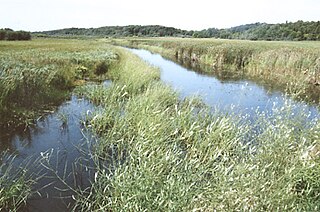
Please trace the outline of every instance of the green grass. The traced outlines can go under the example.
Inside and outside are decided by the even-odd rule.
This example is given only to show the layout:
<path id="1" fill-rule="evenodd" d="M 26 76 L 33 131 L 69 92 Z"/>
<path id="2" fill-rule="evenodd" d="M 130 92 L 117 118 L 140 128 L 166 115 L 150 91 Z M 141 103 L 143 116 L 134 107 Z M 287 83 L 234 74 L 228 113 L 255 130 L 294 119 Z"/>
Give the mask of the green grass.
<path id="1" fill-rule="evenodd" d="M 1 132 L 8 135 L 12 131 L 34 124 L 36 119 L 42 116 L 49 108 L 52 112 L 52 109 L 60 104 L 70 95 L 73 88 L 90 80 L 102 80 L 108 77 L 108 70 L 112 68 L 112 64 L 118 60 L 118 56 L 111 50 L 110 46 L 95 40 L 70 40 L 48 39 L 35 39 L 32 41 L 10 42 L 6 41 L 0 41 L 0 124 Z M 31 187 L 38 179 L 32 174 L 28 172 L 28 166 L 22 167 L 16 167 L 14 157 L 11 155 L 1 157 L 0 166 L 0 211 L 15 211 L 25 204 L 28 198 L 32 193 Z M 69 124 L 65 114 L 60 114 L 59 117 L 64 125 Z M 0 146 L 5 148 L 7 144 L 0 144 Z M 34 165 L 39 165 L 37 160 Z"/>
<path id="2" fill-rule="evenodd" d="M 29 175 L 31 173 L 27 174 L 27 167 L 30 167 L 31 164 L 26 163 L 24 166 L 19 166 L 14 162 L 15 158 L 14 156 L 5 153 L 1 153 L 0 176 L 0 211 L 17 211 L 23 206 L 24 206 L 27 200 L 32 194 L 32 185 L 36 182 L 32 179 L 33 177 Z"/>
<path id="3" fill-rule="evenodd" d="M 305 122 L 308 115 L 303 111 L 293 114 L 294 106 L 288 103 L 282 108 L 274 109 L 274 115 L 270 117 L 263 114 L 257 114 L 257 125 L 236 116 L 209 112 L 206 106 L 197 99 L 192 98 L 179 101 L 177 93 L 167 86 L 158 81 L 159 71 L 155 68 L 149 66 L 136 57 L 119 48 L 121 63 L 110 73 L 114 83 L 110 87 L 96 86 L 83 87 L 77 91 L 103 107 L 101 110 L 91 116 L 88 125 L 100 138 L 93 151 L 96 167 L 96 173 L 90 188 L 78 194 L 75 208 L 90 211 L 223 211 L 319 211 L 320 193 L 320 149 L 320 125 L 317 119 Z"/>
<path id="4" fill-rule="evenodd" d="M 178 93 L 159 81 L 160 73 L 157 68 L 151 67 L 137 57 L 123 49 L 104 45 L 102 41 L 84 40 L 36 40 L 28 42 L 0 42 L 1 58 L 8 58 L 8 66 L 1 66 L 2 73 L 13 83 L 6 85 L 7 80 L 2 80 L 1 89 L 11 91 L 1 97 L 3 104 L 11 104 L 16 108 L 24 108 L 7 97 L 11 95 L 23 96 L 24 91 L 16 88 L 26 85 L 34 92 L 50 87 L 59 94 L 57 87 L 63 89 L 73 87 L 86 77 L 90 78 L 103 71 L 107 67 L 107 75 L 113 81 L 110 87 L 91 84 L 75 88 L 77 93 L 84 96 L 101 107 L 96 112 L 88 117 L 87 125 L 99 138 L 90 153 L 95 165 L 89 169 L 96 172 L 89 188 L 75 191 L 76 204 L 73 210 L 94 211 L 277 211 L 320 211 L 320 124 L 318 118 L 306 121 L 309 115 L 304 111 L 298 111 L 289 102 L 281 108 L 274 108 L 272 117 L 258 112 L 254 124 L 242 116 L 234 115 L 231 110 L 228 115 L 210 111 L 198 98 L 179 100 Z M 18 210 L 32 192 L 31 187 L 35 181 L 27 175 L 25 170 L 1 162 L 0 177 L 0 208 L 6 210 Z M 231 62 L 230 67 L 238 63 L 232 63 L 240 52 L 248 49 L 234 48 L 235 53 L 225 53 L 226 60 Z M 308 49 L 313 52 L 318 50 L 307 43 L 299 47 L 302 52 Z M 259 43 L 272 52 L 276 42 Z M 259 51 L 252 45 L 252 51 L 265 57 L 270 53 Z M 150 40 L 157 42 L 163 42 L 167 45 L 177 45 L 177 39 L 172 43 L 165 40 Z M 218 47 L 221 51 L 230 50 L 231 43 L 241 41 L 232 41 L 224 47 Z M 105 63 L 106 53 L 115 61 L 111 64 Z M 174 48 L 158 46 L 158 50 L 167 52 Z M 185 40 L 187 46 L 195 40 Z M 213 40 L 198 40 L 204 44 Z M 62 113 L 61 121 L 68 122 Z M 223 46 L 225 41 L 214 41 Z M 11 109 L 11 107 L 1 105 L 1 108 Z M 48 80 L 47 86 L 43 86 L 44 80 Z M 14 175 L 11 171 L 17 171 L 18 175 Z M 288 43 L 288 48 L 295 43 Z"/>
<path id="5" fill-rule="evenodd" d="M 175 58 L 187 60 L 192 60 L 197 63 L 209 65 L 212 68 L 208 70 L 219 75 L 229 75 L 246 77 L 281 88 L 292 94 L 298 94 L 306 99 L 311 96 L 315 101 L 319 101 L 320 86 L 320 42 L 279 42 L 232 40 L 210 39 L 156 38 L 133 38 L 129 39 L 119 39 L 111 40 L 111 42 L 122 45 L 147 49 L 161 54 L 170 58 Z"/>
<path id="6" fill-rule="evenodd" d="M 67 96 L 71 88 L 83 83 L 88 80 L 98 80 L 100 75 L 105 75 L 112 65 L 112 62 L 116 60 L 118 56 L 109 51 L 110 48 L 100 42 L 92 40 L 70 40 L 36 39 L 32 41 L 14 42 L 0 41 L 0 112 L 2 119 L 2 125 L 7 124 L 7 127 L 17 124 L 23 123 L 30 118 L 30 111 L 37 113 L 40 109 L 47 108 L 52 105 L 59 105 Z"/>

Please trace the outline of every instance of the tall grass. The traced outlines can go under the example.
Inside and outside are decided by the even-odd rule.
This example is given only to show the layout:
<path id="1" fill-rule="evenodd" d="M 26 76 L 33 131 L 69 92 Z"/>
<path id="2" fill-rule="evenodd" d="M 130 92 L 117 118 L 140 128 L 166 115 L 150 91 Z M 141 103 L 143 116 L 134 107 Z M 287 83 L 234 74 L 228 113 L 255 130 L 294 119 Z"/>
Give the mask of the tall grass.
<path id="1" fill-rule="evenodd" d="M 109 48 L 97 41 L 59 40 L 35 40 L 27 42 L 16 43 L 1 41 L 0 46 L 1 51 L 0 56 L 0 112 L 3 119 L 1 123 L 11 125 L 10 122 L 17 123 L 26 120 L 29 115 L 29 111 L 36 111 L 40 109 L 48 107 L 48 105 L 56 105 L 66 98 L 66 93 L 76 85 L 83 84 L 85 80 L 94 80 L 107 73 L 111 66 L 113 61 L 117 60 L 117 56 L 109 50 Z"/>
<path id="2" fill-rule="evenodd" d="M 13 61 L 19 61 L 28 68 L 14 71 L 20 65 L 4 66 L 1 73 L 13 81 L 12 86 L 2 86 L 3 90 L 13 88 L 0 98 L 4 99 L 13 94 L 23 98 L 23 89 L 14 90 L 16 85 L 39 89 L 46 89 L 51 87 L 55 90 L 72 86 L 79 80 L 101 73 L 101 70 L 108 69 L 107 75 L 114 82 L 108 87 L 92 84 L 76 88 L 77 92 L 99 105 L 100 109 L 89 117 L 85 124 L 100 138 L 89 151 L 95 165 L 85 170 L 95 171 L 90 187 L 77 190 L 70 186 L 69 189 L 74 190 L 76 203 L 73 210 L 94 211 L 227 211 L 318 211 L 320 206 L 320 124 L 317 118 L 310 120 L 307 113 L 295 109 L 289 102 L 281 108 L 274 108 L 273 115 L 269 116 L 263 113 L 257 113 L 256 125 L 242 117 L 222 114 L 218 111 L 212 113 L 198 98 L 191 98 L 180 101 L 176 92 L 159 81 L 160 72 L 157 68 L 151 67 L 137 57 L 120 48 L 115 48 L 111 58 L 117 58 L 116 62 L 111 64 L 103 61 L 106 57 L 103 47 L 92 41 L 84 41 L 42 40 L 16 44 L 8 43 L 0 43 L 1 48 L 7 49 L 1 55 L 9 60 L 9 55 L 13 55 Z M 2 162 L 0 172 L 0 208 L 6 210 L 17 210 L 31 193 L 32 180 L 22 168 L 18 175 L 13 175 L 14 167 Z M 229 62 L 234 60 L 233 56 L 227 56 Z M 35 50 L 26 50 L 27 46 L 32 46 Z M 18 102 L 12 105 L 16 108 L 21 106 Z M 41 84 L 48 80 L 47 88 Z M 164 47 L 156 47 L 160 50 L 167 51 Z M 165 45 L 176 45 L 169 42 Z M 191 53 L 197 50 L 194 46 Z M 247 63 L 244 68 L 251 66 Z"/>
<path id="3" fill-rule="evenodd" d="M 5 134 L 11 134 L 12 130 L 16 136 L 16 129 L 33 124 L 38 117 L 42 115 L 47 110 L 57 106 L 69 96 L 71 89 L 78 85 L 84 84 L 85 81 L 100 80 L 107 78 L 109 69 L 112 69 L 113 63 L 118 60 L 118 55 L 115 54 L 109 46 L 98 41 L 68 40 L 36 39 L 32 41 L 14 42 L 0 41 L 0 131 Z M 13 153 L 0 157 L 0 211 L 16 211 L 24 205 L 32 193 L 37 191 L 32 191 L 33 186 L 39 179 L 36 173 L 30 173 L 31 170 L 41 170 L 40 162 L 36 160 L 31 160 L 36 167 L 30 170 L 31 163 L 26 162 L 18 165 Z M 62 114 L 60 117 L 64 126 L 68 122 Z M 0 146 L 6 148 L 6 144 L 0 144 Z"/>
<path id="4" fill-rule="evenodd" d="M 320 59 L 319 42 L 277 42 L 255 41 L 222 40 L 210 39 L 183 39 L 173 38 L 159 39 L 155 38 L 149 39 L 139 39 L 135 39 L 117 40 L 113 40 L 113 43 L 134 47 L 144 48 L 161 54 L 167 57 L 190 60 L 201 64 L 205 64 L 211 66 L 211 72 L 219 74 L 228 74 L 232 73 L 235 76 L 243 76 L 255 79 L 281 88 L 286 88 L 287 92 L 298 94 L 303 97 L 312 95 L 317 102 L 320 97 L 314 93 L 320 93 L 320 68 L 319 70 Z"/>
<path id="5" fill-rule="evenodd" d="M 204 211 L 239 211 L 243 210 L 254 211 L 319 211 L 320 178 L 319 153 L 320 126 L 317 119 L 306 122 L 307 113 L 293 114 L 293 106 L 289 104 L 281 108 L 275 108 L 273 117 L 269 117 L 264 114 L 257 114 L 259 124 L 253 126 L 250 122 L 234 116 L 211 112 L 197 99 L 187 99 L 179 101 L 177 93 L 158 81 L 158 70 L 145 64 L 136 57 L 122 50 L 117 50 L 121 52 L 121 63 L 111 74 L 113 85 L 107 88 L 102 86 L 89 86 L 79 89 L 80 93 L 102 106 L 101 110 L 92 116 L 87 126 L 99 135 L 100 139 L 93 151 L 96 167 L 96 171 L 91 187 L 76 196 L 76 208 L 88 211 Z"/>
<path id="6" fill-rule="evenodd" d="M 0 171 L 0 211 L 17 211 L 26 203 L 27 199 L 31 196 L 33 192 L 32 190 L 32 186 L 35 182 L 33 178 L 34 172 L 33 174 L 27 173 L 27 168 L 31 166 L 30 161 L 23 164 L 17 165 L 15 161 L 15 156 L 5 153 L 1 153 L 0 158 L 1 158 Z"/>

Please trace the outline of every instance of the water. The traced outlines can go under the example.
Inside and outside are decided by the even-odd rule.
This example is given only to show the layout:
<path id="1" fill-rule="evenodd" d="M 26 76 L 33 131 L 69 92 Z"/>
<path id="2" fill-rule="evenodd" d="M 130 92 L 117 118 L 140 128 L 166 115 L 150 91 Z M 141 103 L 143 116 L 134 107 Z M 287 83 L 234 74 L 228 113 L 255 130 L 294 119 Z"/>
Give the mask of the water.
<path id="1" fill-rule="evenodd" d="M 80 164 L 90 165 L 90 161 L 79 160 L 88 158 L 89 147 L 91 142 L 94 138 L 83 128 L 82 123 L 87 113 L 94 110 L 94 106 L 88 101 L 73 95 L 70 100 L 65 102 L 53 113 L 44 117 L 43 119 L 37 121 L 36 126 L 25 130 L 19 130 L 0 137 L 0 143 L 2 148 L 7 148 L 9 152 L 16 154 L 16 158 L 14 164 L 17 166 L 22 165 L 30 161 L 38 160 L 42 158 L 43 163 L 48 166 L 47 168 L 31 165 L 37 163 L 32 163 L 28 168 L 31 173 L 37 173 L 37 176 L 42 176 L 33 189 L 34 190 L 40 190 L 38 194 L 33 195 L 33 197 L 27 201 L 27 206 L 21 211 L 68 211 L 72 205 L 73 201 L 70 197 L 73 193 L 71 192 L 63 192 L 56 189 L 57 187 L 61 189 L 66 189 L 66 186 L 57 177 L 55 172 L 57 170 L 58 176 L 63 177 L 66 182 L 73 187 L 87 187 L 92 174 Z M 48 161 L 44 160 L 47 156 Z"/>
<path id="2" fill-rule="evenodd" d="M 165 59 L 161 55 L 152 53 L 148 51 L 139 49 L 128 49 L 150 64 L 160 68 L 161 72 L 161 80 L 170 85 L 179 92 L 182 99 L 191 96 L 200 96 L 203 101 L 212 108 L 220 111 L 227 112 L 231 110 L 235 112 L 252 115 L 256 114 L 256 111 L 263 111 L 267 113 L 271 113 L 275 107 L 281 107 L 285 104 L 293 104 L 296 111 L 303 110 L 310 113 L 310 117 L 315 117 L 319 116 L 319 112 L 316 106 L 310 105 L 303 102 L 299 102 L 287 97 L 280 91 L 276 91 L 248 80 L 227 80 L 216 77 L 212 75 L 204 74 L 198 66 L 197 70 L 184 67 L 172 61 Z"/>
<path id="3" fill-rule="evenodd" d="M 30 171 L 44 176 L 38 182 L 33 189 L 40 190 L 38 195 L 35 195 L 27 201 L 27 206 L 21 211 L 69 211 L 73 203 L 71 196 L 74 192 L 70 191 L 66 192 L 61 190 L 68 188 L 56 176 L 63 177 L 66 183 L 73 188 L 85 188 L 89 186 L 95 170 L 88 170 L 87 167 L 93 167 L 90 157 L 90 145 L 96 140 L 82 127 L 82 121 L 86 115 L 96 109 L 90 102 L 84 99 L 72 95 L 71 99 L 65 102 L 54 112 L 37 121 L 36 126 L 26 130 L 17 129 L 16 131 L 6 134 L 0 130 L 0 151 L 7 149 L 12 153 L 17 155 L 15 162 L 17 166 L 26 163 L 26 161 L 42 159 L 47 168 L 29 167 Z M 189 67 L 187 68 L 164 58 L 157 54 L 153 54 L 145 50 L 129 49 L 134 53 L 151 64 L 160 68 L 161 72 L 161 80 L 167 83 L 180 92 L 180 97 L 183 98 L 195 95 L 199 95 L 205 103 L 214 109 L 229 112 L 231 107 L 232 110 L 240 113 L 255 114 L 256 110 L 272 112 L 274 107 L 281 107 L 288 101 L 295 105 L 296 110 L 304 110 L 310 113 L 312 117 L 319 117 L 319 112 L 316 106 L 309 105 L 303 102 L 299 102 L 286 97 L 279 91 L 273 91 L 252 81 L 244 80 L 226 80 L 214 76 L 201 73 L 201 69 Z M 107 86 L 111 83 L 107 81 L 103 85 Z M 48 161 L 44 160 L 48 157 Z"/>

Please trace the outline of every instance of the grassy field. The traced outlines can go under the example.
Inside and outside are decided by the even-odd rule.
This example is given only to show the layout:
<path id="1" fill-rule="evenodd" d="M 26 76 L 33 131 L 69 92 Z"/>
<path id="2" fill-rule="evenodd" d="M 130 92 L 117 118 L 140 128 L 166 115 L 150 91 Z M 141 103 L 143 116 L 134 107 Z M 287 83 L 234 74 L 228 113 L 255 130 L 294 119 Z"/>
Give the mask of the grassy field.
<path id="1" fill-rule="evenodd" d="M 213 39 L 162 38 L 161 38 L 134 38 L 130 39 L 124 39 L 112 40 L 111 42 L 122 45 L 133 47 L 144 48 L 163 55 L 170 58 L 175 58 L 185 60 L 190 60 L 194 62 L 211 66 L 210 72 L 216 73 L 218 75 L 227 75 L 242 76 L 249 78 L 284 89 L 289 93 L 308 99 L 308 95 L 313 100 L 319 102 L 320 98 L 320 42 L 284 42 L 231 40 Z"/>
<path id="2" fill-rule="evenodd" d="M 111 63 L 117 56 L 108 51 L 105 45 L 100 46 L 98 42 L 87 40 L 85 42 L 80 40 L 70 40 L 38 39 L 40 40 L 18 42 L 0 41 L 0 103 L 1 125 L 5 125 L 9 128 L 13 125 L 27 125 L 31 123 L 35 116 L 40 115 L 42 110 L 58 105 L 65 99 L 71 89 L 77 85 L 82 84 L 87 80 L 97 78 L 97 76 L 105 73 L 109 67 Z"/>
<path id="3" fill-rule="evenodd" d="M 8 60 L 8 66 L 1 65 L 0 88 L 11 91 L 1 97 L 1 110 L 16 113 L 12 108 L 23 108 L 26 112 L 34 109 L 15 101 L 18 97 L 24 98 L 24 92 L 31 92 L 30 98 L 43 99 L 36 102 L 37 107 L 52 101 L 51 97 L 38 97 L 38 92 L 44 90 L 44 95 L 60 92 L 84 83 L 85 78 L 93 79 L 105 71 L 113 83 L 108 87 L 97 84 L 87 84 L 76 87 L 74 92 L 87 98 L 101 107 L 95 113 L 89 116 L 86 125 L 99 139 L 88 156 L 94 160 L 94 167 L 88 167 L 96 172 L 89 188 L 75 191 L 74 198 L 76 202 L 73 210 L 92 211 L 255 211 L 320 211 L 320 123 L 317 118 L 306 121 L 309 115 L 303 111 L 295 111 L 294 106 L 289 103 L 280 108 L 275 108 L 271 117 L 263 113 L 258 113 L 254 125 L 244 116 L 234 115 L 231 110 L 227 115 L 218 111 L 212 112 L 197 98 L 179 100 L 179 95 L 168 86 L 160 82 L 160 73 L 157 68 L 151 67 L 136 56 L 119 47 L 112 47 L 101 41 L 87 40 L 53 40 L 49 39 L 26 42 L 0 42 L 2 65 Z M 26 170 L 22 168 L 18 175 L 12 175 L 11 171 L 17 168 L 6 164 L 0 166 L 0 208 L 16 210 L 30 195 L 34 179 L 26 174 Z M 160 46 L 157 50 L 169 52 L 170 48 L 164 48 Z M 12 79 L 13 89 L 9 89 L 8 79 Z M 316 48 L 310 46 L 304 48 L 317 52 Z"/>
<path id="4" fill-rule="evenodd" d="M 107 76 L 106 72 L 112 68 L 112 64 L 118 60 L 118 56 L 112 51 L 108 45 L 94 40 L 73 40 L 51 39 L 37 39 L 30 41 L 22 41 L 16 42 L 0 41 L 0 135 L 1 137 L 11 131 L 31 125 L 40 117 L 46 113 L 52 111 L 70 96 L 73 88 L 88 81 L 105 79 Z M 28 173 L 28 166 L 14 163 L 14 156 L 9 154 L 1 155 L 0 162 L 0 211 L 7 210 L 15 211 L 26 202 L 27 198 L 32 194 L 32 186 L 36 181 L 32 174 Z M 2 148 L 7 144 L 0 144 Z"/>
<path id="5" fill-rule="evenodd" d="M 178 94 L 169 87 L 159 82 L 159 70 L 149 66 L 128 52 L 118 49 L 121 60 L 118 67 L 109 73 L 113 82 L 112 87 L 94 86 L 83 86 L 78 92 L 104 108 L 92 116 L 87 126 L 100 136 L 100 141 L 95 147 L 93 156 L 96 162 L 96 173 L 90 189 L 80 192 L 77 197 L 77 208 L 88 211 L 243 211 L 319 211 L 320 178 L 319 151 L 320 125 L 317 119 L 305 123 L 306 113 L 292 114 L 292 105 L 288 104 L 280 109 L 275 109 L 273 118 L 259 113 L 257 123 L 253 125 L 244 119 L 237 116 L 209 112 L 206 106 L 198 99 L 178 100 Z"/>

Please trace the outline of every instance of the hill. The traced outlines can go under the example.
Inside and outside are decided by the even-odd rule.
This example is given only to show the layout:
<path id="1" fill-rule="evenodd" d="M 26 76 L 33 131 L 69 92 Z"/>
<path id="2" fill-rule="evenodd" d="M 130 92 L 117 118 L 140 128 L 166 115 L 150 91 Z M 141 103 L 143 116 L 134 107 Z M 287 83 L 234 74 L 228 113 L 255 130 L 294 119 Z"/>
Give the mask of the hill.
<path id="1" fill-rule="evenodd" d="M 130 25 L 128 26 L 108 26 L 97 28 L 71 28 L 56 30 L 39 32 L 35 32 L 42 34 L 52 36 L 91 36 L 124 37 L 130 37 L 134 36 L 145 37 L 143 36 L 150 37 L 160 37 L 171 36 L 175 37 L 188 36 L 193 36 L 193 31 L 182 30 L 171 27 L 167 27 L 158 25 L 149 25 L 145 26 L 137 25 Z"/>
<path id="2" fill-rule="evenodd" d="M 226 29 L 217 29 L 213 28 L 200 31 L 195 33 L 193 37 L 210 37 L 232 39 L 260 40 L 295 40 L 299 41 L 304 40 L 320 40 L 320 21 L 314 22 L 315 21 L 310 22 L 296 21 L 298 22 L 289 23 L 273 24 L 259 23 L 243 25 Z"/>
<path id="3" fill-rule="evenodd" d="M 257 23 L 242 25 L 225 29 L 210 28 L 199 31 L 192 31 L 177 29 L 172 27 L 168 27 L 157 25 L 151 25 L 143 26 L 139 25 L 121 26 L 109 26 L 97 28 L 71 28 L 40 32 L 36 32 L 36 34 L 41 34 L 47 36 L 61 36 L 65 37 L 82 36 L 116 37 L 130 37 L 134 36 L 143 37 L 166 37 L 170 36 L 175 37 L 186 37 L 209 38 L 237 39 L 256 40 L 298 40 L 296 41 L 305 40 L 320 40 L 320 21 L 312 21 L 310 22 L 299 21 L 295 22 L 289 22 L 277 24 Z"/>
<path id="4" fill-rule="evenodd" d="M 11 41 L 20 40 L 30 40 L 31 38 L 31 34 L 30 32 L 22 31 L 13 31 L 12 29 L 6 28 L 4 29 L 0 29 L 0 40 L 7 40 Z"/>

